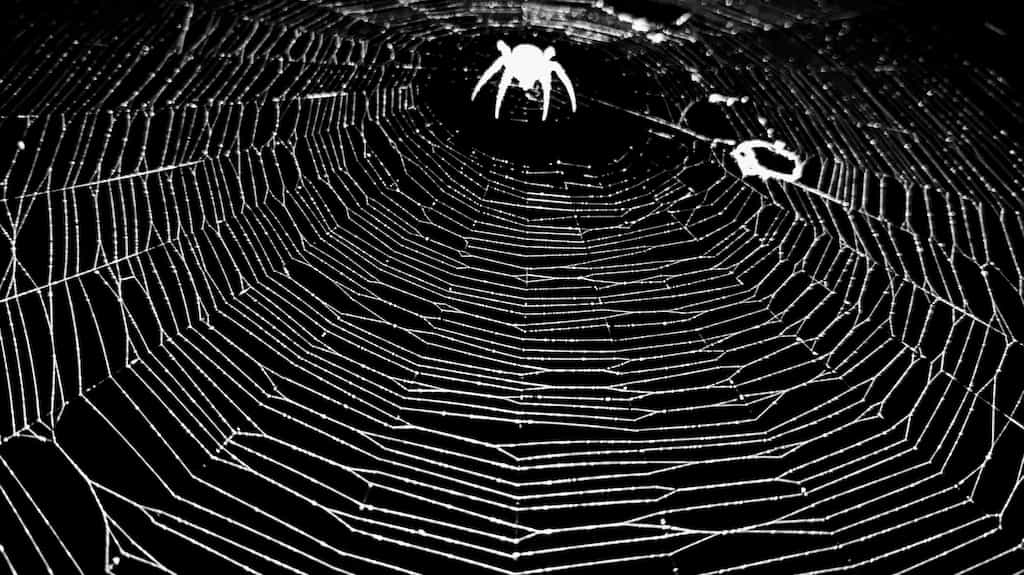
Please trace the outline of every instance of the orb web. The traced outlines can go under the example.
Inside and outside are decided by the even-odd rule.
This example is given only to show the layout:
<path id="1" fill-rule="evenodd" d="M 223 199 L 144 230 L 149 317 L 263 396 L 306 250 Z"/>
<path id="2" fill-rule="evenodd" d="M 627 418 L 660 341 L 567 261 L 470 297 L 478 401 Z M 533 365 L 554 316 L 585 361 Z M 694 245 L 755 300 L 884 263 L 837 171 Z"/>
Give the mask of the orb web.
<path id="1" fill-rule="evenodd" d="M 602 572 L 628 568 L 652 573 L 1011 572 L 1020 566 L 1023 395 L 1021 96 L 998 70 L 965 59 L 936 31 L 896 4 L 851 10 L 840 3 L 679 2 L 643 14 L 618 2 L 201 1 L 90 9 L 71 18 L 46 5 L 17 4 L 7 25 L 0 78 L 0 185 L 4 196 L 0 420 L 0 557 L 13 572 L 482 573 Z M 499 40 L 554 45 L 580 96 L 576 115 L 556 89 L 549 121 L 538 126 L 540 103 L 526 91 L 510 90 L 501 120 L 492 119 L 494 86 L 472 104 L 468 94 Z M 794 174 L 736 164 L 736 150 L 753 142 L 787 152 Z"/>

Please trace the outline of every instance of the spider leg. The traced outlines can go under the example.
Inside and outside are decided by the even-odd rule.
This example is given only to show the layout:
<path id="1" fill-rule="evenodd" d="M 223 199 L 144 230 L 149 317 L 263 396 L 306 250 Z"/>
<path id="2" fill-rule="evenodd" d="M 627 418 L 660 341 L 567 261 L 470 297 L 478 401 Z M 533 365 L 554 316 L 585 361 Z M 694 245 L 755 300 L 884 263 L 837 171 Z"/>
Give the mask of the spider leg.
<path id="1" fill-rule="evenodd" d="M 546 120 L 548 115 L 550 104 L 552 83 L 550 74 L 546 75 L 540 80 L 543 97 L 543 106 L 542 121 Z"/>
<path id="2" fill-rule="evenodd" d="M 505 57 L 500 55 L 483 74 L 478 81 L 474 89 L 471 97 L 471 101 L 474 101 L 480 90 L 504 65 Z"/>
<path id="3" fill-rule="evenodd" d="M 506 68 L 500 81 L 495 106 L 495 119 L 499 119 L 502 104 L 508 88 L 511 84 L 512 80 L 512 73 Z"/>
<path id="4" fill-rule="evenodd" d="M 557 75 L 559 79 L 565 87 L 568 93 L 571 103 L 572 109 L 575 113 L 577 106 L 576 97 L 573 85 L 563 67 L 558 62 L 551 62 L 550 65 L 551 71 Z"/>

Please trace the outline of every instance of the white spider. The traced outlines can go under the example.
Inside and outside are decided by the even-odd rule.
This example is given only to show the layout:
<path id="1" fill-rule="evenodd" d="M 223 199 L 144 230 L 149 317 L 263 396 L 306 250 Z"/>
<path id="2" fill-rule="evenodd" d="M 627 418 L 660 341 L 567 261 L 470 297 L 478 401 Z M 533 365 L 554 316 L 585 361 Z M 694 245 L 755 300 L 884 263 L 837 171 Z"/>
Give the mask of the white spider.
<path id="1" fill-rule="evenodd" d="M 495 120 L 499 117 L 503 100 L 509 86 L 515 81 L 521 89 L 531 90 L 539 81 L 543 95 L 543 111 L 542 120 L 546 120 L 550 103 L 551 75 L 555 74 L 566 88 L 572 105 L 572 110 L 576 112 L 576 99 L 573 86 L 563 67 L 552 59 L 555 55 L 555 49 L 549 46 L 543 51 L 533 44 L 519 44 L 513 50 L 503 41 L 499 40 L 496 45 L 501 54 L 480 78 L 473 91 L 470 101 L 474 101 L 479 91 L 499 70 L 504 69 L 499 85 L 495 108 Z"/>

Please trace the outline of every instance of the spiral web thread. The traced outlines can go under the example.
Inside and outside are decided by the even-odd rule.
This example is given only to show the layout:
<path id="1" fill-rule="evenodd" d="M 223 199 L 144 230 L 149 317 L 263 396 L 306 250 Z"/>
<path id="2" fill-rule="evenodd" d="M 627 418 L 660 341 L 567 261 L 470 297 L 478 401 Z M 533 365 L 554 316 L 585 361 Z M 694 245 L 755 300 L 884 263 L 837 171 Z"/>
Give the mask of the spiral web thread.
<path id="1" fill-rule="evenodd" d="M 0 350 L 5 367 L 0 457 L 3 562 L 14 572 L 195 572 L 455 572 L 537 573 L 633 567 L 655 573 L 1019 570 L 1020 566 L 1024 337 L 1021 103 L 997 72 L 950 59 L 927 33 L 912 34 L 886 12 L 856 14 L 831 3 L 803 12 L 744 2 L 681 4 L 690 17 L 650 24 L 595 3 L 343 2 L 260 0 L 169 3 L 119 21 L 16 19 L 0 79 L 0 184 L 5 202 Z M 642 145 L 610 163 L 527 165 L 468 149 L 435 116 L 422 88 L 433 73 L 420 54 L 439 38 L 454 42 L 498 28 L 508 38 L 524 26 L 551 31 L 647 71 L 663 89 L 647 96 L 670 114 L 623 110 L 650 120 L 650 139 L 675 141 L 679 160 L 649 165 Z M 740 139 L 779 139 L 809 161 L 800 183 L 740 177 L 724 143 L 664 127 L 711 99 Z M 453 54 L 452 62 L 471 87 L 490 54 Z"/>

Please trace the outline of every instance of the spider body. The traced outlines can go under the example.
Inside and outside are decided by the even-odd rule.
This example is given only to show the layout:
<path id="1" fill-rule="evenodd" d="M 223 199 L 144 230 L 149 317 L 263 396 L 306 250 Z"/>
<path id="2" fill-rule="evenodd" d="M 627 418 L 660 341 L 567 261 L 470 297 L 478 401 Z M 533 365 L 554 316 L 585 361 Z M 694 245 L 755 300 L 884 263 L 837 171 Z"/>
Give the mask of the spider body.
<path id="1" fill-rule="evenodd" d="M 555 50 L 550 46 L 543 50 L 533 44 L 519 44 L 513 50 L 503 41 L 498 41 L 497 45 L 500 55 L 482 75 L 473 90 L 471 101 L 475 100 L 480 90 L 493 76 L 502 71 L 495 106 L 494 118 L 499 118 L 503 100 L 509 87 L 514 83 L 523 90 L 530 90 L 539 82 L 543 97 L 543 111 L 542 120 L 546 120 L 548 115 L 552 85 L 551 75 L 556 75 L 567 90 L 573 111 L 576 111 L 576 100 L 573 86 L 564 69 L 560 64 L 554 61 Z"/>

